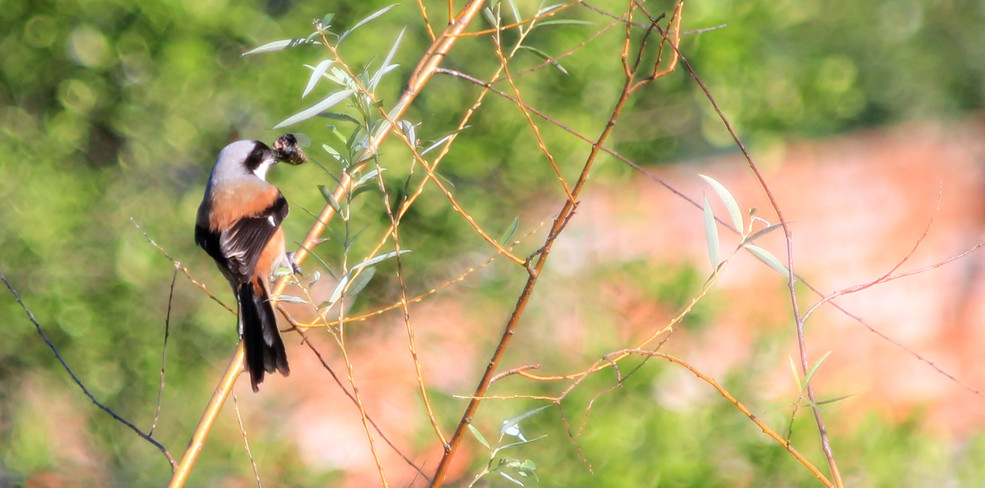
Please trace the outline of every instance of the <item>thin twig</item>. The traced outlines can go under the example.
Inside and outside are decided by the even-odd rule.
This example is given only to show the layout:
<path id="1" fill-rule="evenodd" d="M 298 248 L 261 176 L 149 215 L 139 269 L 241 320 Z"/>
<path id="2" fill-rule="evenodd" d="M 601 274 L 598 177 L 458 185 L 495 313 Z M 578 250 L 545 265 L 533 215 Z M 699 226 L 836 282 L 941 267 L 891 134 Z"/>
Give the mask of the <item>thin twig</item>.
<path id="1" fill-rule="evenodd" d="M 680 61 L 691 77 L 698 85 L 742 153 L 749 167 L 759 182 L 784 231 L 787 255 L 788 281 L 787 285 L 796 326 L 796 333 L 802 371 L 805 375 L 810 367 L 808 357 L 804 328 L 804 320 L 799 311 L 799 304 L 796 292 L 796 277 L 794 267 L 792 232 L 768 184 L 726 116 L 722 112 L 715 99 L 686 58 L 675 46 L 671 44 L 678 53 Z M 807 390 L 821 442 L 821 446 L 827 460 L 835 485 L 839 488 L 843 486 L 842 480 L 821 413 L 812 384 L 807 384 Z"/>
<path id="2" fill-rule="evenodd" d="M 496 26 L 496 28 L 464 33 L 460 36 L 465 37 L 471 37 L 482 36 L 490 34 L 495 34 L 502 31 L 516 29 L 518 30 L 525 25 L 532 24 L 540 20 L 551 17 L 573 6 L 583 3 L 583 0 L 575 0 L 562 5 L 558 5 L 550 10 L 536 15 L 527 19 L 502 26 Z"/>
<path id="3" fill-rule="evenodd" d="M 370 451 L 377 469 L 381 484 L 385 488 L 389 487 L 389 482 L 386 476 L 379 453 L 375 444 L 375 437 L 372 432 L 368 414 L 355 379 L 355 367 L 349 356 L 345 341 L 345 326 L 340 326 L 337 333 L 333 335 L 338 344 L 346 370 L 346 378 L 351 389 L 354 403 L 359 413 L 361 422 L 363 426 L 370 447 Z M 340 322 L 344 324 L 344 319 L 345 307 L 339 307 L 339 314 Z"/>
<path id="4" fill-rule="evenodd" d="M 976 395 L 985 396 L 984 392 L 959 379 L 922 355 L 875 328 L 831 299 L 827 303 L 881 338 L 927 365 L 961 387 Z M 679 190 L 664 179 L 632 160 L 609 147 L 602 147 L 602 150 L 624 163 L 648 179 L 658 184 L 699 211 L 702 207 L 699 202 Z M 888 277 L 884 282 L 919 274 L 934 269 L 963 258 L 985 246 L 985 240 L 960 253 L 946 258 L 936 263 Z M 444 68 L 440 68 L 435 72 L 463 79 L 479 86 L 514 103 L 519 103 L 515 98 L 495 88 L 489 83 L 458 71 Z M 586 142 L 591 143 L 590 139 L 550 116 L 530 106 L 526 106 L 525 109 L 558 127 Z M 827 295 L 818 289 L 802 276 L 795 274 L 797 280 L 822 299 Z M 723 227 L 735 233 L 741 233 L 740 229 L 735 229 L 732 224 L 716 216 L 715 220 Z"/>
<path id="5" fill-rule="evenodd" d="M 618 16 L 586 2 L 582 0 L 581 4 L 585 7 L 599 14 L 613 19 L 617 19 L 621 22 L 625 21 L 624 16 Z M 679 31 L 681 35 L 701 34 L 712 31 L 726 28 L 728 24 L 720 24 L 718 25 L 700 29 L 686 30 Z M 646 24 L 631 22 L 634 27 L 646 29 L 649 26 Z"/>
<path id="6" fill-rule="evenodd" d="M 50 349 L 63 368 L 77 385 L 93 404 L 116 420 L 130 429 L 143 439 L 158 449 L 166 458 L 171 466 L 172 470 L 176 469 L 176 462 L 170 453 L 164 446 L 130 422 L 118 415 L 112 410 L 100 403 L 90 392 L 72 370 L 61 356 L 55 346 L 48 338 L 33 313 L 22 300 L 18 292 L 7 279 L 1 268 L 0 271 L 0 278 L 35 327 L 36 331 Z"/>
<path id="7" fill-rule="evenodd" d="M 415 304 L 456 284 L 462 282 L 472 274 L 492 264 L 502 254 L 496 253 L 480 264 L 471 266 L 460 273 L 456 276 L 437 285 L 428 290 L 406 299 L 407 304 Z M 347 316 L 344 323 L 349 324 L 355 322 L 365 321 L 371 318 L 402 307 L 400 300 L 389 305 L 356 315 Z M 337 320 L 324 321 L 321 317 L 307 323 L 294 323 L 295 327 L 306 329 L 337 326 L 341 323 Z M 541 225 L 534 227 L 514 242 L 508 249 L 512 250 L 515 245 L 525 240 L 535 233 L 545 224 L 541 221 Z M 376 256 L 381 248 L 375 248 L 368 254 Z"/>
<path id="8" fill-rule="evenodd" d="M 555 218 L 544 244 L 532 262 L 527 264 L 528 278 L 518 298 L 498 344 L 495 349 L 469 403 L 466 408 L 453 435 L 448 444 L 432 480 L 432 488 L 442 486 L 450 463 L 480 403 L 486 392 L 498 366 L 515 333 L 518 323 L 524 312 L 555 241 L 575 210 L 577 199 L 588 180 L 591 171 L 603 145 L 611 134 L 617 120 L 629 98 L 633 84 L 633 73 L 627 73 L 621 92 L 610 113 L 609 119 L 593 144 L 575 184 L 571 188 L 571 198 L 565 200 Z M 624 64 L 627 55 L 629 31 L 623 53 Z"/>
<path id="9" fill-rule="evenodd" d="M 132 216 L 131 222 L 142 234 L 148 242 L 160 252 L 162 253 L 164 257 L 171 261 L 175 267 L 183 272 L 190 282 L 203 291 L 208 297 L 233 314 L 238 313 L 234 309 L 224 303 L 203 284 L 192 276 L 189 270 L 173 257 L 150 236 Z"/>
<path id="10" fill-rule="evenodd" d="M 396 265 L 396 275 L 398 280 L 400 295 L 399 302 L 407 335 L 408 347 L 415 370 L 415 377 L 426 413 L 437 438 L 443 446 L 446 441 L 436 417 L 428 394 L 421 362 L 417 350 L 414 332 L 411 322 L 407 292 L 407 288 L 403 273 L 403 264 L 400 247 L 398 222 L 389 205 L 389 198 L 383 178 L 383 172 L 377 161 L 377 182 L 381 192 L 382 203 L 391 226 Z"/>
<path id="11" fill-rule="evenodd" d="M 235 413 L 242 437 L 246 453 L 251 464 L 256 484 L 258 488 L 262 487 L 259 471 L 250 447 L 247 435 L 238 403 L 238 398 L 234 393 L 232 396 Z"/>
<path id="12" fill-rule="evenodd" d="M 303 337 L 303 342 L 317 358 L 323 367 L 330 375 L 350 401 L 355 402 L 355 398 L 353 394 L 345 385 L 342 380 L 335 372 L 322 355 L 307 337 L 306 332 L 301 329 L 297 329 L 299 334 Z M 374 429 L 389 446 L 410 466 L 421 476 L 429 480 L 430 479 L 421 467 L 418 466 L 394 444 L 373 419 L 372 416 L 367 415 L 368 420 Z"/>
<path id="13" fill-rule="evenodd" d="M 702 208 L 701 204 L 646 168 L 607 146 L 603 146 L 601 150 L 616 158 L 651 180 L 659 184 L 675 195 L 691 204 L 700 210 Z M 455 70 L 444 68 L 437 68 L 436 73 L 443 74 L 463 79 L 479 86 L 513 103 L 521 103 L 510 95 L 493 87 L 491 83 L 476 78 L 470 75 Z M 529 105 L 525 105 L 524 109 L 532 113 L 585 142 L 593 145 L 593 140 L 543 112 Z M 734 232 L 742 232 L 733 227 L 729 222 L 716 217 L 716 221 Z"/>
<path id="14" fill-rule="evenodd" d="M 417 5 L 419 10 L 421 14 L 421 19 L 423 23 L 428 34 L 429 38 L 432 42 L 435 40 L 435 34 L 430 22 L 426 6 L 424 5 L 423 0 L 416 0 Z"/>
<path id="15" fill-rule="evenodd" d="M 505 78 L 519 103 L 515 104 L 523 116 L 537 142 L 538 147 L 548 161 L 566 196 L 570 200 L 575 200 L 553 155 L 547 147 L 539 128 L 525 108 L 521 94 L 510 73 L 507 56 L 503 53 L 500 32 L 498 29 L 493 37 L 494 48 Z M 533 23 L 530 29 L 523 31 L 516 43 L 514 48 L 509 57 L 512 58 L 516 51 L 532 29 Z"/>
<path id="16" fill-rule="evenodd" d="M 705 375 L 685 361 L 664 353 L 644 350 L 635 350 L 632 354 L 649 355 L 661 358 L 683 367 L 700 379 L 715 388 L 720 395 L 746 416 L 769 437 L 775 441 L 803 465 L 823 484 L 827 487 L 836 486 L 829 480 L 805 457 L 801 454 L 788 442 L 762 421 L 715 380 Z"/>
<path id="17" fill-rule="evenodd" d="M 178 270 L 175 266 L 170 287 L 168 304 L 165 321 L 165 329 L 162 350 L 160 378 L 155 415 L 150 429 L 147 435 L 152 435 L 157 425 L 160 416 L 162 404 L 163 393 L 165 385 L 165 380 L 167 349 L 167 345 L 169 337 L 170 323 L 174 293 Z"/>

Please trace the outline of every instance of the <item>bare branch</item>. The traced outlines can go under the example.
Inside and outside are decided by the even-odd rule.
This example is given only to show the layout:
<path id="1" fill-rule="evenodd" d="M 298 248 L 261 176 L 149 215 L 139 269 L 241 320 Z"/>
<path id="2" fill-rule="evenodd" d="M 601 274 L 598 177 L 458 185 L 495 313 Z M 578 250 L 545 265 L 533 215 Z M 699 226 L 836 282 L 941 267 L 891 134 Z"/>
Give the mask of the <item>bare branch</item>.
<path id="1" fill-rule="evenodd" d="M 173 471 L 176 467 L 176 463 L 170 452 L 150 435 L 143 432 L 133 424 L 120 416 L 97 400 L 79 379 L 61 356 L 54 344 L 50 341 L 32 312 L 22 300 L 19 294 L 9 281 L 0 268 L 0 278 L 30 320 L 39 335 L 52 352 L 62 367 L 93 404 L 116 420 L 130 429 L 141 438 L 155 447 L 164 455 Z"/>

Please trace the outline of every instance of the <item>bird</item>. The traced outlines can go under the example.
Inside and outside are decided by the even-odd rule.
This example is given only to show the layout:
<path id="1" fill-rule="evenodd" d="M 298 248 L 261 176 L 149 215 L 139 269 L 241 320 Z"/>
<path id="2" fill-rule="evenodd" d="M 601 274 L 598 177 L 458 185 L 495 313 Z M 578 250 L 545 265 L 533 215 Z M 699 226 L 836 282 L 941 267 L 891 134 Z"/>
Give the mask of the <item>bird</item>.
<path id="1" fill-rule="evenodd" d="M 276 371 L 287 377 L 290 371 L 284 344 L 280 336 L 270 298 L 269 275 L 281 266 L 299 274 L 301 270 L 290 253 L 285 252 L 285 239 L 281 224 L 289 212 L 288 202 L 277 187 L 266 181 L 267 172 L 277 161 L 297 165 L 305 162 L 306 158 L 293 134 L 285 134 L 276 140 L 272 148 L 258 140 L 241 140 L 230 143 L 221 150 L 211 171 L 201 204 L 198 209 L 195 227 L 195 241 L 213 259 L 232 288 L 238 303 L 238 333 L 244 344 L 246 369 L 249 373 L 252 390 L 257 393 L 265 375 Z"/>

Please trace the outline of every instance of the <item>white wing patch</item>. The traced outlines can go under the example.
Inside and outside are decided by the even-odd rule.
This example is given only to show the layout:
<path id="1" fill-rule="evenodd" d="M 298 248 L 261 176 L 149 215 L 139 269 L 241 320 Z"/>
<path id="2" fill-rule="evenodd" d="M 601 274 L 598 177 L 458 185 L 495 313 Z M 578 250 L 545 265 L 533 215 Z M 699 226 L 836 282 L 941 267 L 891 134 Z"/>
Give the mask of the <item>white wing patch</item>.
<path id="1" fill-rule="evenodd" d="M 273 215 L 268 215 L 267 219 L 271 226 L 277 227 L 276 226 L 277 224 L 276 223 Z"/>

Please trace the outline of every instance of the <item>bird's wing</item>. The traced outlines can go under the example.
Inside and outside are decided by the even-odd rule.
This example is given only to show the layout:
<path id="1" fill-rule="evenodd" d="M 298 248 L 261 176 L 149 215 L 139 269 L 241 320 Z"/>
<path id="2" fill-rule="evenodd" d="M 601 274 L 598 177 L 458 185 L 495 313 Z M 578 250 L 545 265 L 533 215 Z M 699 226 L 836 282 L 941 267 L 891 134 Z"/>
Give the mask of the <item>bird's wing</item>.
<path id="1" fill-rule="evenodd" d="M 258 259 L 288 213 L 288 203 L 282 194 L 278 193 L 278 197 L 273 204 L 262 211 L 257 215 L 240 219 L 229 228 L 218 235 L 218 248 L 219 252 L 226 262 L 226 269 L 241 283 L 248 282 L 253 276 Z"/>

